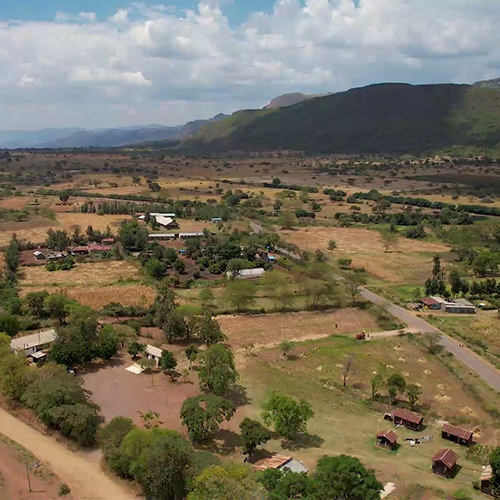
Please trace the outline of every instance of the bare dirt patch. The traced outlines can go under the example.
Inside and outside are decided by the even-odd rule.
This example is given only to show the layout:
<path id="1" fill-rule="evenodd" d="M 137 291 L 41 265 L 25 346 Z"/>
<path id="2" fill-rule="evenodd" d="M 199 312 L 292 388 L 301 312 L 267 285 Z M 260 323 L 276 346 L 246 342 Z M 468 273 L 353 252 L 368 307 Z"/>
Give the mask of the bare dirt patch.
<path id="1" fill-rule="evenodd" d="M 30 242 L 34 244 L 41 244 L 45 242 L 48 229 L 52 228 L 56 229 L 60 228 L 58 222 L 52 220 L 40 218 L 36 218 L 21 222 L 10 222 L 0 223 L 0 246 L 7 246 L 13 234 L 16 234 L 18 239 L 22 241 Z"/>
<path id="2" fill-rule="evenodd" d="M 358 332 L 362 330 L 373 331 L 378 330 L 376 321 L 368 312 L 350 308 L 333 311 L 323 312 L 302 312 L 282 314 L 272 314 L 253 316 L 222 316 L 216 317 L 222 330 L 228 337 L 228 342 L 234 349 L 252 345 L 276 345 L 284 340 L 301 341 L 320 338 L 332 335 Z"/>

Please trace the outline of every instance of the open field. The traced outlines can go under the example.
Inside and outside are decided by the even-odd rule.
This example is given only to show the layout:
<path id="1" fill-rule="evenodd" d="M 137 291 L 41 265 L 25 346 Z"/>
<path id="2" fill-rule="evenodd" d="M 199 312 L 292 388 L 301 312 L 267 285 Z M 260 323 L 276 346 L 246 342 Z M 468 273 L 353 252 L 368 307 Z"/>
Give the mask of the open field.
<path id="1" fill-rule="evenodd" d="M 41 463 L 30 453 L 17 444 L 0 434 L 0 498 L 3 500 L 34 500 L 52 500 L 58 496 L 58 492 L 61 482 L 53 473 L 47 465 Z M 29 491 L 26 473 L 26 459 L 30 470 L 31 492 Z M 68 495 L 64 498 L 71 499 L 72 495 Z"/>
<path id="2" fill-rule="evenodd" d="M 125 261 L 102 261 L 104 262 L 86 263 L 79 263 L 72 269 L 68 271 L 48 271 L 43 267 L 26 267 L 22 269 L 22 274 L 21 287 L 35 287 L 48 286 L 63 287 L 86 286 L 102 286 L 122 282 L 140 281 L 142 277 L 137 268 L 131 264 Z"/>
<path id="3" fill-rule="evenodd" d="M 102 215 L 83 213 L 57 213 L 57 220 L 61 225 L 63 229 L 71 233 L 72 233 L 78 225 L 84 233 L 88 226 L 92 226 L 94 230 L 96 230 L 104 232 L 108 225 L 112 232 L 116 233 L 118 227 L 123 220 L 131 220 L 131 217 L 127 215 Z"/>
<path id="4" fill-rule="evenodd" d="M 386 253 L 380 232 L 373 230 L 357 228 L 319 227 L 310 227 L 289 231 L 281 230 L 280 235 L 286 240 L 296 245 L 303 250 L 314 251 L 319 248 L 324 251 L 328 249 L 328 242 L 333 239 L 337 244 L 337 249 L 329 255 L 336 259 L 342 257 L 351 258 L 355 267 L 363 267 L 374 277 L 394 283 L 407 283 L 420 285 L 430 276 L 433 254 L 438 253 L 449 252 L 450 248 L 443 244 L 416 240 L 400 237 L 395 245 Z"/>
<path id="5" fill-rule="evenodd" d="M 279 344 L 282 340 L 301 341 L 329 336 L 334 334 L 357 333 L 364 330 L 368 332 L 377 331 L 378 326 L 374 317 L 368 312 L 352 308 L 323 312 L 303 312 L 279 314 L 272 314 L 253 316 L 222 316 L 216 317 L 222 330 L 228 337 L 228 344 L 235 349 L 252 345 L 257 347 L 264 345 L 269 347 Z"/>
<path id="6" fill-rule="evenodd" d="M 443 498 L 460 488 L 471 490 L 471 480 L 479 478 L 481 467 L 467 459 L 465 449 L 440 438 L 440 418 L 468 428 L 476 428 L 479 441 L 485 444 L 496 439 L 495 422 L 481 407 L 474 395 L 461 381 L 454 377 L 438 359 L 425 353 L 416 341 L 405 338 L 394 338 L 377 341 L 359 342 L 347 337 L 334 337 L 327 339 L 299 344 L 294 353 L 306 353 L 286 361 L 277 350 L 248 357 L 242 372 L 242 382 L 249 390 L 254 415 L 258 414 L 260 405 L 273 390 L 310 401 L 316 414 L 308 427 L 308 435 L 294 452 L 295 457 L 311 467 L 322 455 L 346 453 L 359 457 L 364 464 L 375 469 L 380 480 L 394 482 L 397 488 L 394 498 L 423 498 L 430 499 Z M 426 429 L 420 433 L 396 429 L 402 447 L 395 454 L 375 447 L 373 438 L 377 432 L 391 428 L 391 424 L 383 420 L 383 413 L 391 406 L 368 401 L 371 391 L 369 381 L 374 373 L 380 373 L 386 378 L 396 372 L 402 373 L 409 382 L 421 385 L 423 392 L 421 406 L 424 410 Z M 432 457 L 438 450 L 447 447 L 454 449 L 459 455 L 458 462 L 462 468 L 454 480 L 445 480 L 429 472 Z M 348 379 L 348 387 L 342 390 L 341 373 L 347 355 L 354 355 L 354 369 Z M 435 440 L 413 448 L 403 442 L 403 438 L 416 435 L 433 435 Z M 426 496 L 419 497 L 412 493 L 417 484 L 427 489 Z M 281 452 L 281 443 L 273 440 L 266 448 Z M 386 389 L 381 389 L 382 396 L 386 395 Z"/>
<path id="7" fill-rule="evenodd" d="M 45 242 L 48 229 L 55 229 L 60 228 L 59 224 L 56 221 L 45 219 L 41 218 L 33 218 L 27 221 L 21 222 L 4 222 L 0 223 L 0 247 L 7 246 L 13 234 L 16 234 L 19 240 L 30 242 L 34 244 L 42 244 Z"/>

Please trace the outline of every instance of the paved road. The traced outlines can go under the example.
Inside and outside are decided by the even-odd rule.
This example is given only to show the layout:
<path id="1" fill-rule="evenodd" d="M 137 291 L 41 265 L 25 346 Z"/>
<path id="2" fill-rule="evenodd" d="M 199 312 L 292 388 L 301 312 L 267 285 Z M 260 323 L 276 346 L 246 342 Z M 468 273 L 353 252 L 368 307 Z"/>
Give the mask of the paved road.
<path id="1" fill-rule="evenodd" d="M 468 349 L 463 347 L 451 337 L 436 328 L 426 321 L 411 312 L 364 288 L 360 288 L 361 296 L 367 300 L 386 309 L 390 313 L 411 328 L 423 333 L 437 333 L 441 335 L 441 341 L 442 346 L 499 392 L 500 392 L 500 372 L 485 360 Z M 250 226 L 255 233 L 260 233 L 264 231 L 263 227 L 254 222 L 250 222 Z M 299 258 L 299 256 L 283 249 L 276 249 L 281 252 L 288 255 L 293 258 Z M 338 276 L 337 278 L 343 281 L 342 277 Z"/>
<path id="2" fill-rule="evenodd" d="M 72 489 L 71 493 L 74 498 L 80 500 L 131 500 L 136 497 L 123 488 L 104 473 L 99 462 L 92 461 L 78 453 L 72 452 L 51 438 L 40 433 L 4 410 L 0 408 L 0 433 L 24 447 L 40 460 L 48 464 L 54 472 L 60 477 L 61 481 L 67 483 Z"/>

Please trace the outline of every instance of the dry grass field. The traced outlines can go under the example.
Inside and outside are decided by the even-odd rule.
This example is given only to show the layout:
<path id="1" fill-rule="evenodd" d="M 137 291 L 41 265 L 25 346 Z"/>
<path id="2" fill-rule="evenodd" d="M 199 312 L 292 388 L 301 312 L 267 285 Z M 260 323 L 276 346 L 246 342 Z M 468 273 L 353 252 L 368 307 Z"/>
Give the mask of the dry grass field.
<path id="1" fill-rule="evenodd" d="M 94 230 L 105 231 L 107 226 L 109 226 L 112 232 L 117 232 L 117 229 L 121 222 L 125 220 L 131 220 L 131 216 L 127 215 L 104 215 L 77 213 L 57 213 L 57 221 L 61 224 L 62 228 L 69 232 L 73 232 L 78 225 L 84 232 L 88 226 L 92 226 Z"/>
<path id="2" fill-rule="evenodd" d="M 21 270 L 23 275 L 20 283 L 22 287 L 40 287 L 45 286 L 68 287 L 91 286 L 101 286 L 113 284 L 117 282 L 136 281 L 140 281 L 142 277 L 137 268 L 125 261 L 104 261 L 102 262 L 77 264 L 74 268 L 68 271 L 48 271 L 43 267 L 25 267 Z"/>
<path id="3" fill-rule="evenodd" d="M 334 240 L 337 244 L 337 250 L 329 255 L 333 258 L 345 257 L 353 259 L 353 266 L 366 268 L 369 273 L 378 278 L 394 283 L 421 284 L 428 276 L 431 270 L 432 257 L 434 253 L 445 253 L 450 251 L 450 247 L 443 244 L 408 239 L 403 237 L 399 238 L 396 244 L 386 253 L 380 233 L 376 231 L 360 228 L 310 227 L 289 231 L 280 230 L 280 235 L 286 240 L 297 245 L 301 249 L 312 251 L 318 249 L 327 250 L 329 241 Z"/>
<path id="4" fill-rule="evenodd" d="M 335 334 L 356 333 L 363 330 L 370 331 L 377 331 L 378 327 L 377 323 L 373 316 L 368 312 L 356 309 L 349 308 L 332 311 L 322 312 L 303 312 L 246 316 L 233 315 L 216 317 L 222 330 L 228 337 L 228 342 L 234 349 L 252 345 L 257 346 L 268 346 L 277 345 L 284 340 L 295 341 L 301 341 L 321 338 Z"/>
<path id="5" fill-rule="evenodd" d="M 13 234 L 16 234 L 19 240 L 30 242 L 34 244 L 42 244 L 45 242 L 48 229 L 57 229 L 61 227 L 57 222 L 47 219 L 37 218 L 33 218 L 25 222 L 6 222 L 0 223 L 0 247 L 7 246 Z"/>

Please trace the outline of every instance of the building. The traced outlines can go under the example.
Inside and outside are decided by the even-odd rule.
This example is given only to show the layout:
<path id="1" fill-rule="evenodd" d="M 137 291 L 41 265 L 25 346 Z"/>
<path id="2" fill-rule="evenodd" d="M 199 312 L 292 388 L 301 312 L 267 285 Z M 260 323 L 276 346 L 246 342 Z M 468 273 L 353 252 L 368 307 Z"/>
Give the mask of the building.
<path id="1" fill-rule="evenodd" d="M 188 233 L 179 233 L 179 235 L 178 235 L 180 239 L 187 239 L 192 238 L 203 237 L 204 236 L 204 232 L 192 232 Z"/>
<path id="2" fill-rule="evenodd" d="M 151 345 L 147 345 L 146 350 L 147 359 L 150 359 L 154 361 L 156 366 L 158 366 L 160 358 L 161 358 L 163 351 L 160 349 Z"/>
<path id="3" fill-rule="evenodd" d="M 47 260 L 52 262 L 55 261 L 61 260 L 67 257 L 67 255 L 64 251 L 64 253 L 54 253 L 48 254 L 47 259 Z"/>
<path id="4" fill-rule="evenodd" d="M 98 244 L 89 244 L 88 247 L 88 249 L 90 253 L 95 252 L 108 252 L 112 250 L 112 247 L 108 245 Z"/>
<path id="5" fill-rule="evenodd" d="M 405 409 L 396 409 L 393 414 L 393 421 L 395 425 L 401 425 L 409 429 L 413 430 L 418 431 L 422 428 L 423 422 L 423 416 Z"/>
<path id="6" fill-rule="evenodd" d="M 480 478 L 480 491 L 485 494 L 492 496 L 493 496 L 493 489 L 491 483 L 491 481 L 493 473 L 492 469 L 490 465 L 488 465 L 483 468 L 483 471 Z"/>
<path id="7" fill-rule="evenodd" d="M 455 442 L 455 443 L 470 446 L 473 442 L 473 432 L 465 430 L 455 426 L 448 424 L 444 424 L 442 428 L 442 438 Z"/>
<path id="8" fill-rule="evenodd" d="M 71 253 L 74 255 L 88 255 L 89 253 L 89 247 L 87 246 L 79 246 L 81 247 L 76 247 L 71 250 Z"/>
<path id="9" fill-rule="evenodd" d="M 263 276 L 265 272 L 265 268 L 255 268 L 253 269 L 244 269 L 238 272 L 235 277 L 237 279 L 257 279 Z M 233 272 L 231 271 L 227 271 L 226 275 L 229 279 L 233 277 Z"/>
<path id="10" fill-rule="evenodd" d="M 434 296 L 429 298 L 440 304 L 439 305 L 441 311 L 449 313 L 462 314 L 475 314 L 476 308 L 472 303 L 465 299 L 457 299 L 453 301 L 448 301 L 440 297 Z"/>
<path id="11" fill-rule="evenodd" d="M 211 222 L 214 223 L 215 223 L 219 224 L 223 222 L 223 219 L 219 217 L 213 217 L 215 218 L 211 218 Z"/>
<path id="12" fill-rule="evenodd" d="M 150 216 L 153 217 L 157 218 L 158 217 L 166 217 L 175 218 L 177 214 L 173 213 L 150 213 Z M 147 217 L 143 214 L 136 217 L 140 220 L 143 220 L 143 222 L 146 218 Z"/>
<path id="13" fill-rule="evenodd" d="M 178 225 L 176 221 L 170 217 L 158 216 L 154 218 L 158 224 L 158 225 L 162 226 L 166 228 L 174 228 L 178 227 Z"/>
<path id="14" fill-rule="evenodd" d="M 427 297 L 420 300 L 420 304 L 426 309 L 435 310 L 440 310 L 441 308 L 441 304 L 433 298 L 431 297 Z"/>
<path id="15" fill-rule="evenodd" d="M 38 251 L 33 252 L 33 256 L 34 255 L 36 260 L 42 260 L 46 259 L 46 257 L 44 253 L 40 251 L 36 250 Z"/>
<path id="16" fill-rule="evenodd" d="M 458 459 L 458 455 L 450 449 L 443 449 L 436 453 L 432 459 L 432 471 L 437 474 L 447 478 L 452 475 Z"/>
<path id="17" fill-rule="evenodd" d="M 387 431 L 377 434 L 376 439 L 378 445 L 386 448 L 395 449 L 397 445 L 398 436 L 395 432 L 391 430 L 387 430 Z"/>
<path id="18" fill-rule="evenodd" d="M 22 353 L 27 357 L 42 350 L 42 349 L 47 347 L 56 340 L 57 336 L 55 329 L 51 329 L 22 337 L 16 338 L 11 340 L 11 348 L 17 353 Z"/>
<path id="19" fill-rule="evenodd" d="M 174 233 L 153 233 L 148 235 L 148 239 L 155 240 L 171 240 L 175 239 L 177 235 Z"/>
<path id="20" fill-rule="evenodd" d="M 283 471 L 288 470 L 299 473 L 307 473 L 308 469 L 299 461 L 294 459 L 290 456 L 285 456 L 280 454 L 274 453 L 272 456 L 258 460 L 252 466 L 258 471 L 263 471 L 269 469 L 275 469 Z"/>
<path id="21" fill-rule="evenodd" d="M 105 238 L 101 240 L 101 244 L 106 245 L 111 245 L 115 243 L 115 239 L 113 238 Z"/>

